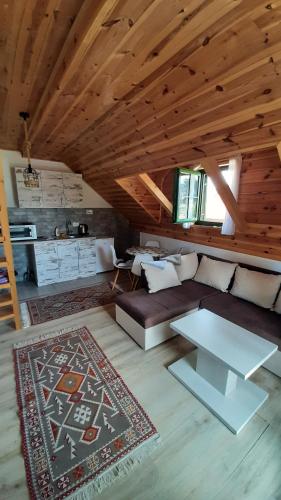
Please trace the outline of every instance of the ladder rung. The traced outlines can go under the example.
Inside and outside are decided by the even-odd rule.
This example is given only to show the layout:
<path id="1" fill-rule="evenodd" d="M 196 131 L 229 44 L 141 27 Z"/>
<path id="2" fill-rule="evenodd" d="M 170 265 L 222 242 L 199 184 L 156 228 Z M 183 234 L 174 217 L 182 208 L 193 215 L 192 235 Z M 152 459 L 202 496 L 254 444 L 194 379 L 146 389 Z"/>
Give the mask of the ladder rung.
<path id="1" fill-rule="evenodd" d="M 8 263 L 5 257 L 2 258 L 1 256 L 0 261 L 0 267 L 8 267 Z"/>
<path id="2" fill-rule="evenodd" d="M 4 283 L 0 284 L 0 289 L 9 289 L 11 288 L 11 284 L 8 282 L 9 283 Z"/>
<path id="3" fill-rule="evenodd" d="M 8 308 L 6 308 L 6 309 L 2 311 L 0 309 L 0 318 L 1 322 L 2 320 L 6 320 L 14 318 L 15 316 L 14 312 Z"/>
<path id="4" fill-rule="evenodd" d="M 4 237 L 0 236 L 0 243 L 3 243 L 4 241 Z"/>
<path id="5" fill-rule="evenodd" d="M 13 305 L 13 301 L 10 293 L 7 293 L 3 295 L 0 295 L 0 308 L 5 307 L 11 305 Z"/>

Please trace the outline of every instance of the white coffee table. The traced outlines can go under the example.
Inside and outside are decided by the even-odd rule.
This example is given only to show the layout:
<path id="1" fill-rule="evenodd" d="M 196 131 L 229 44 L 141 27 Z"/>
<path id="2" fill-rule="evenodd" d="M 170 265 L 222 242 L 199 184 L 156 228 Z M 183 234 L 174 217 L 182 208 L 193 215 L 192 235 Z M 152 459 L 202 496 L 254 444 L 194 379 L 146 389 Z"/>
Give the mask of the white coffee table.
<path id="1" fill-rule="evenodd" d="M 205 309 L 202 309 L 171 323 L 170 327 L 197 347 L 196 370 L 192 365 L 193 352 L 169 366 L 168 370 L 188 389 L 235 434 L 239 433 L 268 397 L 267 393 L 247 379 L 278 349 L 276 345 L 264 339 Z"/>

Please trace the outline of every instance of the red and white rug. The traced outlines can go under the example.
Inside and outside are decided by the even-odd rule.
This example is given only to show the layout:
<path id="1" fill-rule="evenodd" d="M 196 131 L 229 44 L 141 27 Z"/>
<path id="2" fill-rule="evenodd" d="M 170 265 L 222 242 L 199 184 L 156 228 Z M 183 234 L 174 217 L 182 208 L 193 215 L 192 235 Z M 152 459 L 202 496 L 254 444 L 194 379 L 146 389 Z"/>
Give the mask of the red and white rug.
<path id="1" fill-rule="evenodd" d="M 121 289 L 117 289 L 112 290 L 110 282 L 106 282 L 83 288 L 81 288 L 66 292 L 38 298 L 31 299 L 21 304 L 21 313 L 24 327 L 39 324 L 90 309 L 95 307 L 102 306 L 113 303 L 117 294 L 122 293 Z"/>
<path id="2" fill-rule="evenodd" d="M 126 385 L 86 327 L 74 330 L 61 332 L 14 347 L 14 352 L 16 383 L 26 475 L 31 498 L 59 500 L 70 497 L 79 500 L 90 498 L 118 477 L 130 471 L 131 467 L 142 461 L 158 442 L 158 434 L 146 413 Z"/>

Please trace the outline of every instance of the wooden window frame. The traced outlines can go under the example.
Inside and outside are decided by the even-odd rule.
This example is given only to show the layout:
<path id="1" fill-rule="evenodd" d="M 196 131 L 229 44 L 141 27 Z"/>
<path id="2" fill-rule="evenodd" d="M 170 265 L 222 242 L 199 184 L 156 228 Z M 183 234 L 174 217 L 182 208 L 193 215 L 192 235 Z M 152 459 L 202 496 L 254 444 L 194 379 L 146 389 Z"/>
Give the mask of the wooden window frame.
<path id="1" fill-rule="evenodd" d="M 178 168 L 175 173 L 174 182 L 173 210 L 173 223 L 177 224 L 181 224 L 187 222 L 192 222 L 197 225 L 211 227 L 222 227 L 223 222 L 219 221 L 210 221 L 201 219 L 202 210 L 202 206 L 204 202 L 205 194 L 204 184 L 204 180 L 206 177 L 212 180 L 204 169 L 196 170 L 185 168 Z M 179 179 L 181 174 L 189 174 L 193 175 L 200 176 L 199 191 L 198 202 L 196 211 L 197 215 L 196 219 L 191 217 L 184 219 L 178 220 L 178 205 L 179 183 Z M 221 171 L 228 169 L 228 163 L 224 163 L 219 165 Z"/>
<path id="2" fill-rule="evenodd" d="M 198 210 L 200 205 L 201 187 L 202 179 L 201 172 L 186 168 L 177 168 L 175 174 L 174 183 L 173 206 L 173 213 L 172 215 L 173 219 L 173 223 L 178 224 L 182 224 L 186 222 L 196 222 L 198 219 Z M 196 176 L 200 178 L 198 192 L 199 190 L 197 207 L 196 214 L 196 218 L 192 217 L 188 217 L 184 219 L 179 220 L 178 211 L 178 206 L 179 184 L 179 179 L 182 174 L 193 176 Z M 189 193 L 190 191 L 190 182 L 189 184 Z"/>

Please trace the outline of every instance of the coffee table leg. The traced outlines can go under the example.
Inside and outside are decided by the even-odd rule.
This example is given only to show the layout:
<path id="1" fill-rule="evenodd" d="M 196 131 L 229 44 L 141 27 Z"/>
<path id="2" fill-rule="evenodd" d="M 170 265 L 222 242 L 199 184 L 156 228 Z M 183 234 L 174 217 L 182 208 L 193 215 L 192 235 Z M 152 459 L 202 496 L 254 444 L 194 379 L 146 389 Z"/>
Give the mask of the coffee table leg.
<path id="1" fill-rule="evenodd" d="M 202 350 L 198 348 L 197 353 L 197 357 L 196 370 L 199 375 L 205 379 L 218 390 L 225 395 L 229 395 L 232 391 L 236 389 L 237 383 L 237 375 L 230 370 L 222 363 L 212 357 Z"/>
<path id="2" fill-rule="evenodd" d="M 239 377 L 227 368 L 218 360 L 216 360 L 201 350 L 197 349 L 169 366 L 168 370 L 192 393 L 235 434 L 239 433 L 268 397 L 268 394 L 249 380 L 245 380 Z M 196 351 L 197 353 L 197 362 L 196 359 Z"/>

